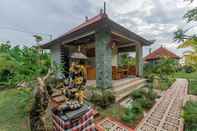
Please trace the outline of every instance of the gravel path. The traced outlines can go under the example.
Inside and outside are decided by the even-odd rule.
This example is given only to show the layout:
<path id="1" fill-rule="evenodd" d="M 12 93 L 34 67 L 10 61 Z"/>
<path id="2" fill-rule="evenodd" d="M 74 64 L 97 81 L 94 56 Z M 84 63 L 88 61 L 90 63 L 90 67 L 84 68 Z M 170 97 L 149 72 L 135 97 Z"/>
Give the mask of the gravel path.
<path id="1" fill-rule="evenodd" d="M 165 93 L 157 102 L 150 111 L 140 123 L 137 128 L 137 131 L 183 131 L 183 122 L 180 116 L 181 114 L 181 109 L 185 101 L 185 98 L 187 94 L 187 88 L 188 84 L 187 80 L 183 79 L 177 79 L 173 84 Z"/>

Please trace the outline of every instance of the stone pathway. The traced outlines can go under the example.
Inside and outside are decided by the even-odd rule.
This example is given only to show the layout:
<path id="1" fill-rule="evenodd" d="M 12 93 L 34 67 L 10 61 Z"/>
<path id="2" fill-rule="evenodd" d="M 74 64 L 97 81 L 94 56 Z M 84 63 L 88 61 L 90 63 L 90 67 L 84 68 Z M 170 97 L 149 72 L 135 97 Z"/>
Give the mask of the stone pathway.
<path id="1" fill-rule="evenodd" d="M 104 119 L 98 123 L 96 125 L 97 130 L 100 131 L 134 131 L 134 130 L 122 124 L 117 121 L 113 120 L 110 118 L 106 118 Z"/>
<path id="2" fill-rule="evenodd" d="M 137 131 L 183 131 L 183 122 L 180 116 L 181 114 L 181 109 L 185 101 L 184 100 L 187 94 L 187 88 L 188 84 L 187 80 L 183 79 L 177 79 L 176 81 L 165 93 L 157 102 L 150 111 L 141 122 L 138 126 L 137 129 Z"/>

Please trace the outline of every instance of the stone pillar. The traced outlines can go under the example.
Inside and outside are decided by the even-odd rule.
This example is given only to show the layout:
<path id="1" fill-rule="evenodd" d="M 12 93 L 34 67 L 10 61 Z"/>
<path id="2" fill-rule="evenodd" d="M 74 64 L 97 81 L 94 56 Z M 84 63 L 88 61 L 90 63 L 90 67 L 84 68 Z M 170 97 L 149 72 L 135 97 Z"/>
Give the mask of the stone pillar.
<path id="1" fill-rule="evenodd" d="M 137 76 L 142 77 L 143 77 L 143 62 L 144 64 L 143 59 L 143 48 L 142 44 L 138 43 L 137 42 L 136 49 L 136 69 L 137 73 L 136 71 L 137 75 Z"/>
<path id="2" fill-rule="evenodd" d="M 117 47 L 114 47 L 112 50 L 112 66 L 117 66 L 118 64 L 118 51 Z"/>
<path id="3" fill-rule="evenodd" d="M 110 38 L 110 32 L 108 31 L 103 30 L 99 30 L 96 34 L 95 50 L 96 54 L 96 86 L 100 88 L 105 88 L 112 87 L 112 50 L 109 46 Z"/>
<path id="4" fill-rule="evenodd" d="M 61 64 L 61 50 L 60 45 L 56 44 L 57 45 L 52 46 L 50 50 L 51 50 L 52 59 L 55 65 L 56 64 Z"/>

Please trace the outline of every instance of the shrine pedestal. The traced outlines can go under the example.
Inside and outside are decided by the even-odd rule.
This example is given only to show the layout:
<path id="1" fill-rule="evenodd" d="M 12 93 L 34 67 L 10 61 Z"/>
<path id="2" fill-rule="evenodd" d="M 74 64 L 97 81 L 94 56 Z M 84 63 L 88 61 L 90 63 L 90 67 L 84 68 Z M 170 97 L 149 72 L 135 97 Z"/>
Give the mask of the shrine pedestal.
<path id="1" fill-rule="evenodd" d="M 90 131 L 95 131 L 95 126 L 93 122 L 93 120 L 94 110 L 89 106 L 85 104 L 82 107 L 76 110 L 65 112 L 67 113 L 54 113 L 54 111 L 52 115 L 53 121 L 53 125 L 54 131 L 83 131 L 81 130 Z"/>

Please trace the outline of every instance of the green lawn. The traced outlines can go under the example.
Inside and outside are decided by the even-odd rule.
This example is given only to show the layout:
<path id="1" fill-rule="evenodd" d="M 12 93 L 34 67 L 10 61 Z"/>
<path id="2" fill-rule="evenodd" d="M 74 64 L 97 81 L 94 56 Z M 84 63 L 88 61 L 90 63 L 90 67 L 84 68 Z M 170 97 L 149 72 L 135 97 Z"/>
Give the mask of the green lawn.
<path id="1" fill-rule="evenodd" d="M 177 72 L 174 74 L 175 78 L 180 78 L 193 79 L 197 80 L 197 71 L 190 73 L 186 73 L 182 71 L 181 72 Z"/>
<path id="2" fill-rule="evenodd" d="M 0 91 L 0 131 L 29 131 L 28 124 L 28 112 L 27 114 L 28 108 L 29 108 L 28 103 L 32 103 L 30 101 L 31 91 L 28 89 L 19 90 L 15 89 L 7 89 Z"/>
<path id="3" fill-rule="evenodd" d="M 196 72 L 188 73 L 183 72 L 179 72 L 175 73 L 175 77 L 178 78 L 185 78 L 189 80 L 190 80 L 189 87 L 189 94 L 197 95 L 197 70 Z"/>

